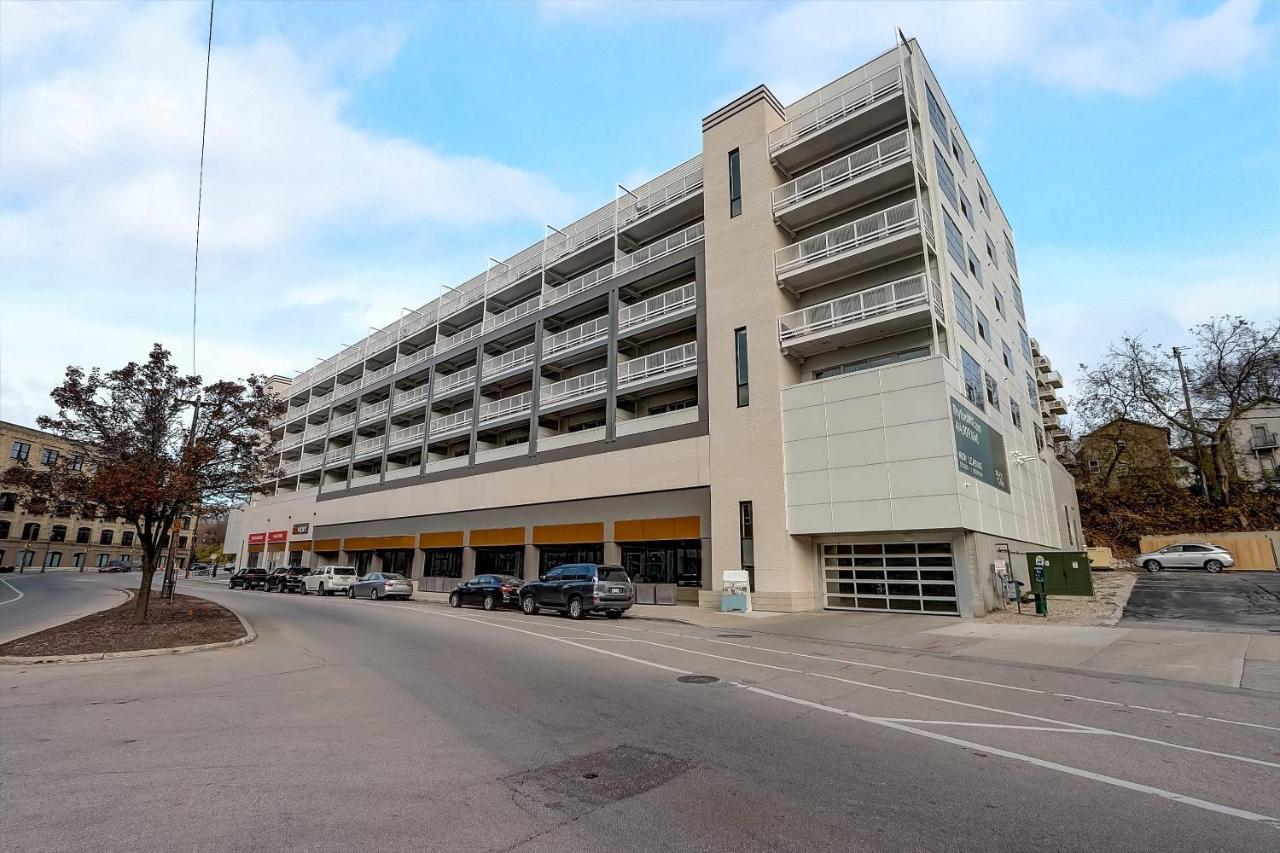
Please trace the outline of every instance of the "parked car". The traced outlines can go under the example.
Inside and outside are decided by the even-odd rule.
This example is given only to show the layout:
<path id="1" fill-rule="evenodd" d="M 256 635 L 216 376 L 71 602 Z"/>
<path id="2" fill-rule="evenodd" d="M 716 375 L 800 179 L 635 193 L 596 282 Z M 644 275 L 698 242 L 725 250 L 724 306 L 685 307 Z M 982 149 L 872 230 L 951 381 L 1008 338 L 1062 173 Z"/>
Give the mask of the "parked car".
<path id="1" fill-rule="evenodd" d="M 1136 558 L 1136 562 L 1149 572 L 1156 572 L 1166 568 L 1202 568 L 1211 573 L 1221 572 L 1223 568 L 1234 566 L 1234 557 L 1223 547 L 1206 543 L 1192 543 L 1170 545 L 1153 552 L 1141 554 Z"/>
<path id="2" fill-rule="evenodd" d="M 127 572 L 131 571 L 131 566 L 127 564 L 117 562 L 113 562 L 106 565 L 98 567 L 98 573 L 114 573 Z"/>
<path id="3" fill-rule="evenodd" d="M 302 591 L 304 595 L 313 593 L 321 595 L 332 595 L 336 593 L 345 593 L 350 586 L 357 581 L 357 572 L 355 568 L 350 566 L 336 566 L 332 565 L 319 567 L 311 573 L 304 577 Z"/>
<path id="4" fill-rule="evenodd" d="M 270 592 L 301 592 L 305 577 L 309 574 L 309 568 L 302 566 L 284 566 L 276 569 L 269 575 L 266 582 L 265 589 Z"/>
<path id="5" fill-rule="evenodd" d="M 239 588 L 249 590 L 256 588 L 265 589 L 268 576 L 266 568 L 252 567 L 254 568 L 244 568 L 232 575 L 229 581 L 229 589 Z"/>
<path id="6" fill-rule="evenodd" d="M 372 600 L 378 600 L 382 598 L 398 598 L 406 600 L 411 597 L 413 589 L 412 582 L 403 575 L 396 573 L 371 572 L 361 577 L 346 590 L 349 598 L 367 597 Z"/>
<path id="7" fill-rule="evenodd" d="M 449 597 L 449 602 L 452 607 L 460 607 L 465 604 L 480 604 L 485 610 L 492 611 L 501 606 L 520 607 L 519 592 L 523 584 L 522 579 L 506 575 L 479 575 L 467 581 L 457 584 Z"/>
<path id="8" fill-rule="evenodd" d="M 528 615 L 536 614 L 542 606 L 554 609 L 575 619 L 580 619 L 591 613 L 604 613 L 610 618 L 619 618 L 634 604 L 634 588 L 625 570 L 620 565 L 568 564 L 551 570 L 537 581 L 525 584 L 520 590 L 521 610 Z"/>

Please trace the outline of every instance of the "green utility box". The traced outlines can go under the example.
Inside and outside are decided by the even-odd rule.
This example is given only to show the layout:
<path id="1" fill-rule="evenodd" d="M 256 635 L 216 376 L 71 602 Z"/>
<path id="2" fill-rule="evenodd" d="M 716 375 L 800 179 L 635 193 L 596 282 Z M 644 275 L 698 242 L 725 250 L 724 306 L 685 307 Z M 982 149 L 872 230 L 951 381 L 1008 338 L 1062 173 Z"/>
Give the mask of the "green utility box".
<path id="1" fill-rule="evenodd" d="M 1085 552 L 1028 552 L 1027 556 L 1029 576 L 1034 576 L 1034 570 L 1038 564 L 1044 568 L 1046 593 L 1052 595 L 1093 596 L 1093 589 L 1089 561 Z"/>

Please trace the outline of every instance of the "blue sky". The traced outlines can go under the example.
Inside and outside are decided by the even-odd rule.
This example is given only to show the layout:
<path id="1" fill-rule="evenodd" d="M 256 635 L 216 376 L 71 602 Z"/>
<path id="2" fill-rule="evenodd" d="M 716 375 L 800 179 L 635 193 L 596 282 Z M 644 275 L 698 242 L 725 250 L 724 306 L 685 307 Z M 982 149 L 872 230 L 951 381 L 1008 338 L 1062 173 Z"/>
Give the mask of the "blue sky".
<path id="1" fill-rule="evenodd" d="M 219 0 L 215 25 L 201 266 L 199 371 L 210 374 L 293 373 L 415 306 L 541 237 L 543 223 L 562 225 L 613 197 L 613 183 L 635 184 L 698 152 L 701 117 L 759 82 L 793 100 L 890 47 L 895 26 L 918 38 L 1015 228 L 1032 332 L 1067 377 L 1124 331 L 1172 342 L 1211 313 L 1233 312 L 1265 320 L 1280 314 L 1280 4 L 1272 3 L 680 3 L 268 3 Z M 25 423 L 49 409 L 47 395 L 67 363 L 117 366 L 161 340 L 189 364 L 191 262 L 207 4 L 29 3 L 0 4 L 0 417 Z"/>

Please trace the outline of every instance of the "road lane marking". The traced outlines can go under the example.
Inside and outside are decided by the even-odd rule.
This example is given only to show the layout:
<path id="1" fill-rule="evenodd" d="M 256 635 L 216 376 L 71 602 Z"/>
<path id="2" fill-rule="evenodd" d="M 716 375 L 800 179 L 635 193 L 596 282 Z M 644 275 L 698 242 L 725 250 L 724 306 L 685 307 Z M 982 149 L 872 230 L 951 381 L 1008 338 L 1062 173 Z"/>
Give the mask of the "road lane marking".
<path id="1" fill-rule="evenodd" d="M 1265 824 L 1280 829 L 1280 818 L 1261 814 L 1094 772 L 914 727 L 885 718 L 869 716 L 738 682 L 729 682 L 734 686 L 756 694 L 834 714 L 937 741 L 1004 757 L 1043 768 L 1192 806 L 1228 816 Z M 407 610 L 494 627 L 565 644 L 594 653 L 624 660 L 651 668 L 687 675 L 693 673 L 672 666 L 586 645 L 575 641 L 487 620 L 399 605 L 385 605 L 390 608 Z M 691 651 L 673 647 L 676 651 Z"/>
<path id="2" fill-rule="evenodd" d="M 16 597 L 0 602 L 0 606 L 12 603 L 17 601 L 24 597 L 24 594 L 6 580 L 0 578 L 0 583 L 2 583 L 17 595 Z"/>
<path id="3" fill-rule="evenodd" d="M 889 718 L 885 717 L 880 719 L 893 722 L 916 725 L 935 725 L 969 727 L 1023 731 L 1083 734 L 1098 734 L 1087 729 L 1027 726 L 966 721 L 934 720 L 928 720 L 901 718 Z"/>

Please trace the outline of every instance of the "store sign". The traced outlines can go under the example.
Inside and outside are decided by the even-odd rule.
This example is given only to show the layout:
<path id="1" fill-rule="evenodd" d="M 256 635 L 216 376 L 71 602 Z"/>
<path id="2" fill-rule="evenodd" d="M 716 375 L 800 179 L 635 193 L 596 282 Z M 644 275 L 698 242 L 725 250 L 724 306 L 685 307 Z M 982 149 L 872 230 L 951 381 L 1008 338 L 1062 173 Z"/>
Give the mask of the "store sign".
<path id="1" fill-rule="evenodd" d="M 248 537 L 248 544 L 261 544 L 265 542 L 267 537 L 267 533 L 251 533 Z"/>
<path id="2" fill-rule="evenodd" d="M 951 410 L 956 446 L 958 469 L 963 473 L 1008 493 L 1010 489 L 1005 449 L 1002 435 L 988 426 L 988 424 L 957 399 L 951 398 Z"/>
<path id="3" fill-rule="evenodd" d="M 301 523 L 292 525 L 292 535 L 305 535 L 309 533 L 309 523 Z"/>
<path id="4" fill-rule="evenodd" d="M 278 531 L 272 531 L 267 534 L 267 541 L 271 543 L 279 543 L 286 542 L 289 534 L 287 530 L 280 530 Z"/>

